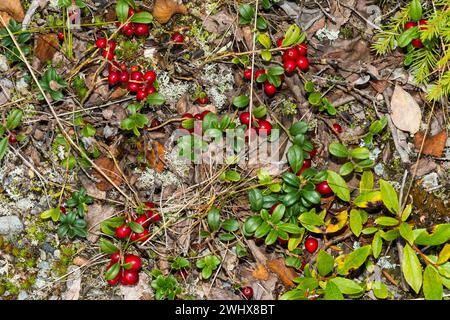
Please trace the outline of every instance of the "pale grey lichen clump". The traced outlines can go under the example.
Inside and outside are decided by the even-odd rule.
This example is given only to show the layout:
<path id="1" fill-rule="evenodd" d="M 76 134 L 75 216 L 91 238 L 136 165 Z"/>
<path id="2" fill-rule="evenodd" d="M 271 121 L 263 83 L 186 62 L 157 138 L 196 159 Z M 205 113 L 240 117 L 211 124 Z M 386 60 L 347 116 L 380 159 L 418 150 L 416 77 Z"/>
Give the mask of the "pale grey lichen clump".
<path id="1" fill-rule="evenodd" d="M 233 70 L 229 66 L 221 64 L 209 64 L 204 67 L 204 71 L 201 77 L 206 87 L 206 92 L 212 103 L 218 108 L 222 108 L 227 103 L 228 99 L 226 93 L 230 92 L 233 88 L 235 83 Z"/>
<path id="2" fill-rule="evenodd" d="M 186 81 L 182 81 L 172 82 L 169 74 L 165 71 L 161 71 L 158 75 L 159 89 L 159 93 L 163 95 L 168 103 L 175 104 L 183 95 L 187 93 L 192 86 L 191 82 Z"/>
<path id="3" fill-rule="evenodd" d="M 139 169 L 136 169 L 135 173 L 138 174 L 138 178 L 136 182 L 136 187 L 140 190 L 150 190 L 154 188 L 155 184 L 160 184 L 164 186 L 171 185 L 180 185 L 180 181 L 178 177 L 174 174 L 169 171 L 165 171 L 160 173 L 150 168 L 146 168 L 145 172 Z"/>

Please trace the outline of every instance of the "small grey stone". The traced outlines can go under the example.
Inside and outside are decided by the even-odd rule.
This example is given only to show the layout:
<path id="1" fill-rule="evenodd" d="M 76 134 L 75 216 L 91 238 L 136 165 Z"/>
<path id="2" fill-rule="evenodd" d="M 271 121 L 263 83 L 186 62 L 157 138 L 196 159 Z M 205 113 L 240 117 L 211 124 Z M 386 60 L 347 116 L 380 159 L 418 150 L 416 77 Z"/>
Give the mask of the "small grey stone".
<path id="1" fill-rule="evenodd" d="M 46 252 L 47 253 L 51 253 L 55 254 L 55 249 L 47 242 L 45 242 L 42 246 L 42 250 Z"/>
<path id="2" fill-rule="evenodd" d="M 4 235 L 9 236 L 21 233 L 23 229 L 23 225 L 19 218 L 16 216 L 3 216 L 5 217 L 0 217 L 0 235 Z"/>
<path id="3" fill-rule="evenodd" d="M 26 300 L 28 299 L 28 295 L 27 292 L 23 291 L 20 291 L 18 295 L 18 298 L 16 299 L 21 300 Z"/>
<path id="4" fill-rule="evenodd" d="M 60 259 L 61 257 L 61 251 L 59 250 L 55 250 L 53 253 L 55 259 Z"/>
<path id="5" fill-rule="evenodd" d="M 32 286 L 34 287 L 38 289 L 39 289 L 43 288 L 46 284 L 45 280 L 42 278 L 38 277 L 36 280 L 35 284 Z"/>
<path id="6" fill-rule="evenodd" d="M 44 270 L 49 270 L 50 268 L 50 266 L 48 262 L 46 261 L 40 261 L 38 265 L 38 268 Z"/>

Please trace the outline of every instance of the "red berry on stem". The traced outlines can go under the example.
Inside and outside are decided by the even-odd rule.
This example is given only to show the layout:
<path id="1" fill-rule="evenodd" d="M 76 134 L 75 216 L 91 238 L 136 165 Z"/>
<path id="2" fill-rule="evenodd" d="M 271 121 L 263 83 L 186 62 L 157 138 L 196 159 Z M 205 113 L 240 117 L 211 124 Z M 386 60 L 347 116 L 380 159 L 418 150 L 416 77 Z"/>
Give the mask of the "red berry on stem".
<path id="1" fill-rule="evenodd" d="M 139 275 L 137 271 L 125 270 L 123 270 L 121 275 L 120 278 L 120 283 L 125 286 L 129 285 L 133 285 L 137 283 L 139 279 Z"/>
<path id="2" fill-rule="evenodd" d="M 302 174 L 301 173 L 308 168 L 310 168 L 312 163 L 310 159 L 305 159 L 302 166 L 299 170 L 296 175 L 298 176 Z"/>
<path id="3" fill-rule="evenodd" d="M 129 7 L 128 12 L 128 17 L 130 17 L 134 15 L 135 14 L 135 10 L 131 7 Z"/>
<path id="4" fill-rule="evenodd" d="M 113 264 L 119 261 L 120 259 L 120 252 L 116 252 L 116 253 L 111 254 L 111 263 Z"/>
<path id="5" fill-rule="evenodd" d="M 133 232 L 130 237 L 131 241 L 137 241 L 142 242 L 149 238 L 150 234 L 148 230 L 146 229 L 145 228 L 143 232 L 138 234 Z"/>
<path id="6" fill-rule="evenodd" d="M 260 70 L 255 71 L 255 80 L 259 78 L 261 75 L 265 74 L 265 70 L 260 69 Z"/>
<path id="7" fill-rule="evenodd" d="M 297 66 L 296 61 L 289 59 L 284 62 L 283 66 L 286 73 L 290 73 L 294 72 Z"/>
<path id="8" fill-rule="evenodd" d="M 138 81 L 142 81 L 144 80 L 144 76 L 143 76 L 142 72 L 138 71 L 133 71 L 131 74 L 131 80 Z"/>
<path id="9" fill-rule="evenodd" d="M 208 114 L 212 111 L 206 110 L 201 113 L 202 117 L 202 119 Z"/>
<path id="10" fill-rule="evenodd" d="M 66 208 L 64 206 L 60 206 L 60 212 L 64 214 L 66 213 Z"/>
<path id="11" fill-rule="evenodd" d="M 276 204 L 273 204 L 269 211 L 269 214 L 273 214 L 273 213 L 278 205 L 280 204 L 278 203 L 274 203 Z"/>
<path id="12" fill-rule="evenodd" d="M 271 97 L 275 94 L 277 89 L 276 88 L 274 85 L 267 81 L 264 84 L 264 90 L 265 94 L 269 97 Z"/>
<path id="13" fill-rule="evenodd" d="M 135 25 L 132 23 L 128 23 L 124 25 L 122 29 L 124 34 L 128 37 L 132 37 L 134 35 L 135 31 Z"/>
<path id="14" fill-rule="evenodd" d="M 136 98 L 138 101 L 142 101 L 146 99 L 148 95 L 147 90 L 145 89 L 140 89 L 136 94 Z"/>
<path id="15" fill-rule="evenodd" d="M 109 40 L 108 42 L 109 50 L 113 52 L 115 50 L 116 46 L 116 42 L 113 40 Z"/>
<path id="16" fill-rule="evenodd" d="M 307 45 L 303 43 L 299 45 L 298 45 L 295 47 L 298 52 L 300 56 L 306 56 L 308 51 L 307 46 Z"/>
<path id="17" fill-rule="evenodd" d="M 121 277 L 121 272 L 119 271 L 117 275 L 115 276 L 116 277 L 110 280 L 107 280 L 107 283 L 112 286 L 115 286 L 119 281 Z M 111 263 L 107 268 L 108 271 L 109 269 L 112 265 Z"/>
<path id="18" fill-rule="evenodd" d="M 302 56 L 300 56 L 297 60 L 297 65 L 299 69 L 303 71 L 307 71 L 309 68 L 309 61 L 306 57 Z"/>
<path id="19" fill-rule="evenodd" d="M 108 78 L 109 85 L 113 86 L 117 84 L 119 81 L 120 80 L 119 73 L 115 71 L 113 71 L 109 73 Z"/>
<path id="20" fill-rule="evenodd" d="M 153 71 L 147 71 L 144 75 L 144 77 L 143 75 L 145 81 L 149 84 L 153 84 L 153 83 L 156 79 L 157 76 L 155 72 Z"/>
<path id="21" fill-rule="evenodd" d="M 259 119 L 258 122 L 258 133 L 259 135 L 264 134 L 262 135 L 267 135 L 267 136 L 271 134 L 272 126 L 269 121 L 261 119 Z"/>
<path id="22" fill-rule="evenodd" d="M 147 36 L 149 33 L 149 28 L 147 24 L 145 24 L 137 23 L 136 26 L 135 30 L 135 34 L 138 36 Z"/>
<path id="23" fill-rule="evenodd" d="M 317 148 L 314 148 L 313 150 L 309 152 L 310 157 L 311 159 L 314 158 L 314 157 L 317 153 Z"/>
<path id="24" fill-rule="evenodd" d="M 196 120 L 201 120 L 199 121 L 203 120 L 203 117 L 201 113 L 199 114 L 195 114 L 194 117 Z"/>
<path id="25" fill-rule="evenodd" d="M 298 50 L 297 50 L 294 48 L 289 48 L 283 53 L 282 57 L 283 61 L 290 60 L 297 60 L 299 57 L 300 56 Z"/>
<path id="26" fill-rule="evenodd" d="M 131 264 L 131 268 L 127 270 L 135 271 L 139 271 L 142 265 L 142 262 L 139 256 L 131 254 L 127 254 L 124 258 L 124 264 Z"/>
<path id="27" fill-rule="evenodd" d="M 107 45 L 107 40 L 104 38 L 100 38 L 96 40 L 96 46 L 101 49 L 105 49 Z"/>
<path id="28" fill-rule="evenodd" d="M 278 39 L 276 43 L 277 47 L 282 47 L 282 43 L 284 39 L 284 37 L 282 37 Z"/>
<path id="29" fill-rule="evenodd" d="M 406 30 L 414 27 L 417 26 L 417 23 L 412 21 L 409 21 L 405 23 L 404 28 Z"/>
<path id="30" fill-rule="evenodd" d="M 418 23 L 420 31 L 421 30 L 425 30 L 426 28 L 427 27 L 423 27 L 428 24 L 428 20 L 426 19 L 421 19 Z"/>
<path id="31" fill-rule="evenodd" d="M 179 275 L 182 279 L 186 280 L 189 274 L 189 273 L 186 269 L 182 268 L 184 269 L 181 269 L 177 271 L 177 275 Z"/>
<path id="32" fill-rule="evenodd" d="M 313 253 L 317 250 L 318 246 L 318 242 L 317 239 L 309 237 L 309 238 L 306 239 L 305 244 L 305 248 L 309 253 Z"/>
<path id="33" fill-rule="evenodd" d="M 140 85 L 138 83 L 134 82 L 129 82 L 128 85 L 128 90 L 131 92 L 135 92 L 139 91 Z"/>
<path id="34" fill-rule="evenodd" d="M 195 117 L 190 113 L 185 113 L 182 115 L 182 119 L 192 119 Z"/>
<path id="35" fill-rule="evenodd" d="M 8 137 L 8 140 L 10 144 L 13 144 L 17 142 L 17 138 L 15 133 L 11 132 Z"/>
<path id="36" fill-rule="evenodd" d="M 130 76 L 128 72 L 126 71 L 121 71 L 119 74 L 119 81 L 122 83 L 128 83 L 128 82 L 130 78 Z"/>
<path id="37" fill-rule="evenodd" d="M 411 42 L 412 46 L 416 48 L 422 48 L 423 46 L 423 44 L 420 38 L 416 38 L 418 39 L 413 39 Z"/>
<path id="38" fill-rule="evenodd" d="M 334 129 L 337 133 L 342 133 L 343 131 L 343 130 L 340 124 L 336 123 L 335 123 L 332 125 Z"/>
<path id="39" fill-rule="evenodd" d="M 332 194 L 333 192 L 329 185 L 327 181 L 324 181 L 315 186 L 316 191 L 320 193 L 321 195 L 325 195 Z"/>
<path id="40" fill-rule="evenodd" d="M 110 50 L 104 50 L 103 53 L 103 57 L 110 61 L 113 60 L 114 56 L 114 53 Z"/>
<path id="41" fill-rule="evenodd" d="M 184 42 L 184 36 L 178 32 L 175 32 L 171 37 L 171 39 L 173 42 L 180 43 Z"/>
<path id="42" fill-rule="evenodd" d="M 60 41 L 64 41 L 64 39 L 65 37 L 63 32 L 58 32 L 57 36 Z"/>
<path id="43" fill-rule="evenodd" d="M 153 86 L 147 86 L 145 90 L 146 90 L 147 95 L 148 95 L 152 94 L 156 92 L 156 88 Z"/>
<path id="44" fill-rule="evenodd" d="M 147 201 L 146 203 L 145 201 L 145 206 L 148 208 L 155 208 L 156 206 L 156 204 L 155 203 L 151 201 Z"/>
<path id="45" fill-rule="evenodd" d="M 123 239 L 128 237 L 129 236 L 130 236 L 132 230 L 131 229 L 127 224 L 125 224 L 116 229 L 116 236 L 119 238 Z"/>
<path id="46" fill-rule="evenodd" d="M 149 220 L 147 215 L 143 214 L 145 215 L 142 215 L 135 219 L 135 222 L 139 224 L 143 227 L 145 228 L 149 226 L 150 222 L 150 220 Z"/>
<path id="47" fill-rule="evenodd" d="M 240 114 L 239 118 L 241 123 L 248 126 L 250 123 L 250 113 L 248 112 L 244 112 Z"/>
<path id="48" fill-rule="evenodd" d="M 251 286 L 246 286 L 242 288 L 241 291 L 244 297 L 248 300 L 250 300 L 253 296 L 253 290 Z"/>
<path id="49" fill-rule="evenodd" d="M 245 79 L 250 80 L 251 80 L 252 74 L 252 69 L 245 69 L 243 74 Z"/>
<path id="50" fill-rule="evenodd" d="M 201 97 L 197 99 L 196 102 L 198 102 L 198 103 L 203 105 L 208 103 L 209 101 L 208 97 Z"/>

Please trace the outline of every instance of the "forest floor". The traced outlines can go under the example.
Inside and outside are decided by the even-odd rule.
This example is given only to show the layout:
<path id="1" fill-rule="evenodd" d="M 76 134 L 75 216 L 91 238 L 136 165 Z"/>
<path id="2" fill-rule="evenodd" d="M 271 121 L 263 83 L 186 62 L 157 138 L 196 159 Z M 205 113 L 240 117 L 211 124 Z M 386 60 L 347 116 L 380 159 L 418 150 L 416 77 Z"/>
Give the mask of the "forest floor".
<path id="1" fill-rule="evenodd" d="M 422 268 L 436 267 L 442 277 L 443 296 L 448 296 L 449 276 L 450 146 L 447 97 L 434 104 L 427 101 L 427 86 L 417 84 L 404 64 L 405 52 L 399 49 L 377 56 L 373 48 L 375 34 L 409 2 L 356 0 L 298 1 L 185 1 L 184 5 L 172 0 L 136 1 L 140 10 L 151 13 L 134 21 L 150 27 L 142 36 L 126 36 L 127 28 L 116 24 L 118 8 L 134 1 L 81 0 L 80 27 L 72 30 L 63 27 L 71 1 L 6 1 L 0 3 L 1 22 L 12 18 L 27 25 L 24 33 L 16 23 L 0 29 L 0 278 L 0 299 L 246 299 L 250 286 L 252 299 L 274 299 L 327 298 L 394 299 L 423 298 L 412 278 L 422 276 Z M 245 128 L 241 115 L 246 111 L 256 117 L 254 135 L 261 144 L 276 145 L 276 158 L 248 161 L 257 155 L 243 152 L 238 159 L 222 156 L 223 145 L 194 141 L 195 134 L 209 129 L 212 137 L 223 136 L 227 129 Z M 284 73 L 282 51 L 275 43 L 283 37 L 307 44 L 307 68 Z M 138 255 L 142 264 L 136 280 L 118 280 L 128 267 L 111 262 L 110 254 L 120 249 L 122 253 Z M 420 276 L 405 273 L 401 259 L 409 249 L 423 260 L 418 265 Z M 152 222 L 128 223 L 132 233 L 145 237 L 137 241 L 117 238 L 116 228 L 141 216 Z M 151 69 L 157 74 L 140 97 L 130 85 Z M 419 233 L 434 231 L 442 225 L 441 239 L 426 246 Z M 179 155 L 179 147 L 195 145 L 202 150 L 192 160 Z M 115 55 L 108 61 L 108 51 L 95 41 L 102 38 L 114 39 Z M 137 71 L 135 80 L 124 84 L 118 79 L 122 65 L 130 73 Z M 266 70 L 261 79 L 245 79 L 244 69 Z M 247 144 L 252 137 L 232 140 L 231 147 L 234 151 Z M 377 198 L 383 180 L 394 189 Z M 184 127 L 188 134 L 176 140 L 173 132 Z M 293 25 L 299 27 L 306 40 L 292 35 Z M 332 191 L 317 189 L 323 180 L 330 182 Z M 398 216 L 398 225 L 376 219 Z M 414 228 L 417 243 L 407 241 L 410 228 Z M 363 261 L 344 260 L 355 251 Z M 404 226 L 399 219 L 411 203 Z M 202 116 L 204 121 L 193 122 L 188 114 Z M 109 285 L 105 278 L 114 278 L 123 284 Z M 312 167 L 302 175 L 285 174 Z M 266 140 L 263 129 L 269 125 L 272 132 Z M 366 188 L 373 197 L 360 200 Z M 351 284 L 340 282 L 342 278 L 351 279 Z M 331 258 L 331 270 L 324 267 Z"/>

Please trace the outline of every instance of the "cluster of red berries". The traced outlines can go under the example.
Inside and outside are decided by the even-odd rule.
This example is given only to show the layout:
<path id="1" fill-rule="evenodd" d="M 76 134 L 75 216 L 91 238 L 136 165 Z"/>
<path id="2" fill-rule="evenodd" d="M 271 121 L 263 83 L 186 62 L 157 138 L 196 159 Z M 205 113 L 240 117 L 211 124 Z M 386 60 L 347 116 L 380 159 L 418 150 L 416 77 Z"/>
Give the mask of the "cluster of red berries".
<path id="1" fill-rule="evenodd" d="M 252 127 L 252 134 L 256 133 L 269 136 L 271 133 L 272 128 L 272 124 L 268 121 L 263 119 L 256 119 L 253 117 L 252 121 L 250 118 L 250 113 L 248 112 L 244 112 L 240 114 L 239 118 L 241 123 L 247 126 L 246 137 L 247 139 L 250 131 L 249 127 Z"/>
<path id="2" fill-rule="evenodd" d="M 121 30 L 124 35 L 130 38 L 134 35 L 141 37 L 147 37 L 149 34 L 149 27 L 147 24 L 139 23 L 134 23 L 130 22 L 123 25 Z M 134 9 L 130 7 L 128 11 L 128 18 L 132 17 L 135 13 Z M 119 28 L 121 26 L 120 22 L 117 22 L 116 26 Z"/>
<path id="3" fill-rule="evenodd" d="M 297 68 L 302 71 L 307 71 L 309 68 L 309 61 L 307 57 L 308 47 L 303 43 L 291 48 L 284 50 L 282 55 L 283 65 L 284 69 L 286 73 L 290 73 L 294 72 Z M 280 38 L 277 42 L 277 47 L 282 47 L 282 43 L 285 38 Z"/>
<path id="4" fill-rule="evenodd" d="M 108 77 L 108 82 L 110 86 L 114 86 L 120 83 L 122 85 L 127 87 L 129 91 L 136 94 L 136 98 L 139 102 L 145 100 L 149 94 L 155 93 L 157 91 L 154 85 L 157 77 L 156 73 L 153 70 L 147 71 L 144 75 L 137 66 L 132 66 L 130 72 L 128 70 L 126 64 L 115 61 L 109 64 L 108 69 L 109 72 Z M 114 51 L 116 47 L 115 41 L 111 40 L 108 41 L 104 38 L 100 38 L 96 41 L 96 45 L 99 49 L 103 49 L 103 56 L 110 61 L 114 58 Z"/>
<path id="5" fill-rule="evenodd" d="M 139 280 L 139 272 L 142 266 L 142 262 L 140 257 L 132 254 L 128 254 L 123 256 L 123 261 L 121 261 L 121 252 L 116 252 L 111 255 L 111 260 L 107 268 L 108 271 L 114 264 L 119 263 L 121 264 L 118 274 L 112 279 L 107 281 L 108 284 L 113 286 L 119 283 L 125 286 L 132 285 L 136 284 Z"/>
<path id="6" fill-rule="evenodd" d="M 407 30 L 412 28 L 418 26 L 420 30 L 424 30 L 426 28 L 423 26 L 427 25 L 428 21 L 427 19 L 421 19 L 418 23 L 413 21 L 409 21 L 405 23 L 404 29 Z M 411 45 L 416 48 L 422 48 L 423 46 L 423 44 L 420 38 L 416 38 L 411 41 Z"/>
<path id="7" fill-rule="evenodd" d="M 161 218 L 160 214 L 152 210 L 155 206 L 154 202 L 146 202 L 145 204 L 147 208 L 146 212 L 135 219 L 134 221 L 143 227 L 144 231 L 140 233 L 134 233 L 128 223 L 126 223 L 116 229 L 116 236 L 121 239 L 126 239 L 129 237 L 131 241 L 135 242 L 136 241 L 142 242 L 149 238 L 150 236 L 149 230 L 147 229 L 151 222 L 158 222 Z"/>
<path id="8" fill-rule="evenodd" d="M 269 97 L 272 97 L 276 92 L 277 91 L 277 87 L 273 84 L 266 80 L 263 85 L 265 94 Z M 245 79 L 250 80 L 251 80 L 252 76 L 252 69 L 245 69 L 243 75 Z M 255 79 L 259 79 L 258 78 L 266 73 L 266 71 L 262 69 L 261 69 L 254 71 L 254 75 Z M 284 75 L 281 75 L 281 80 L 284 80 Z"/>

